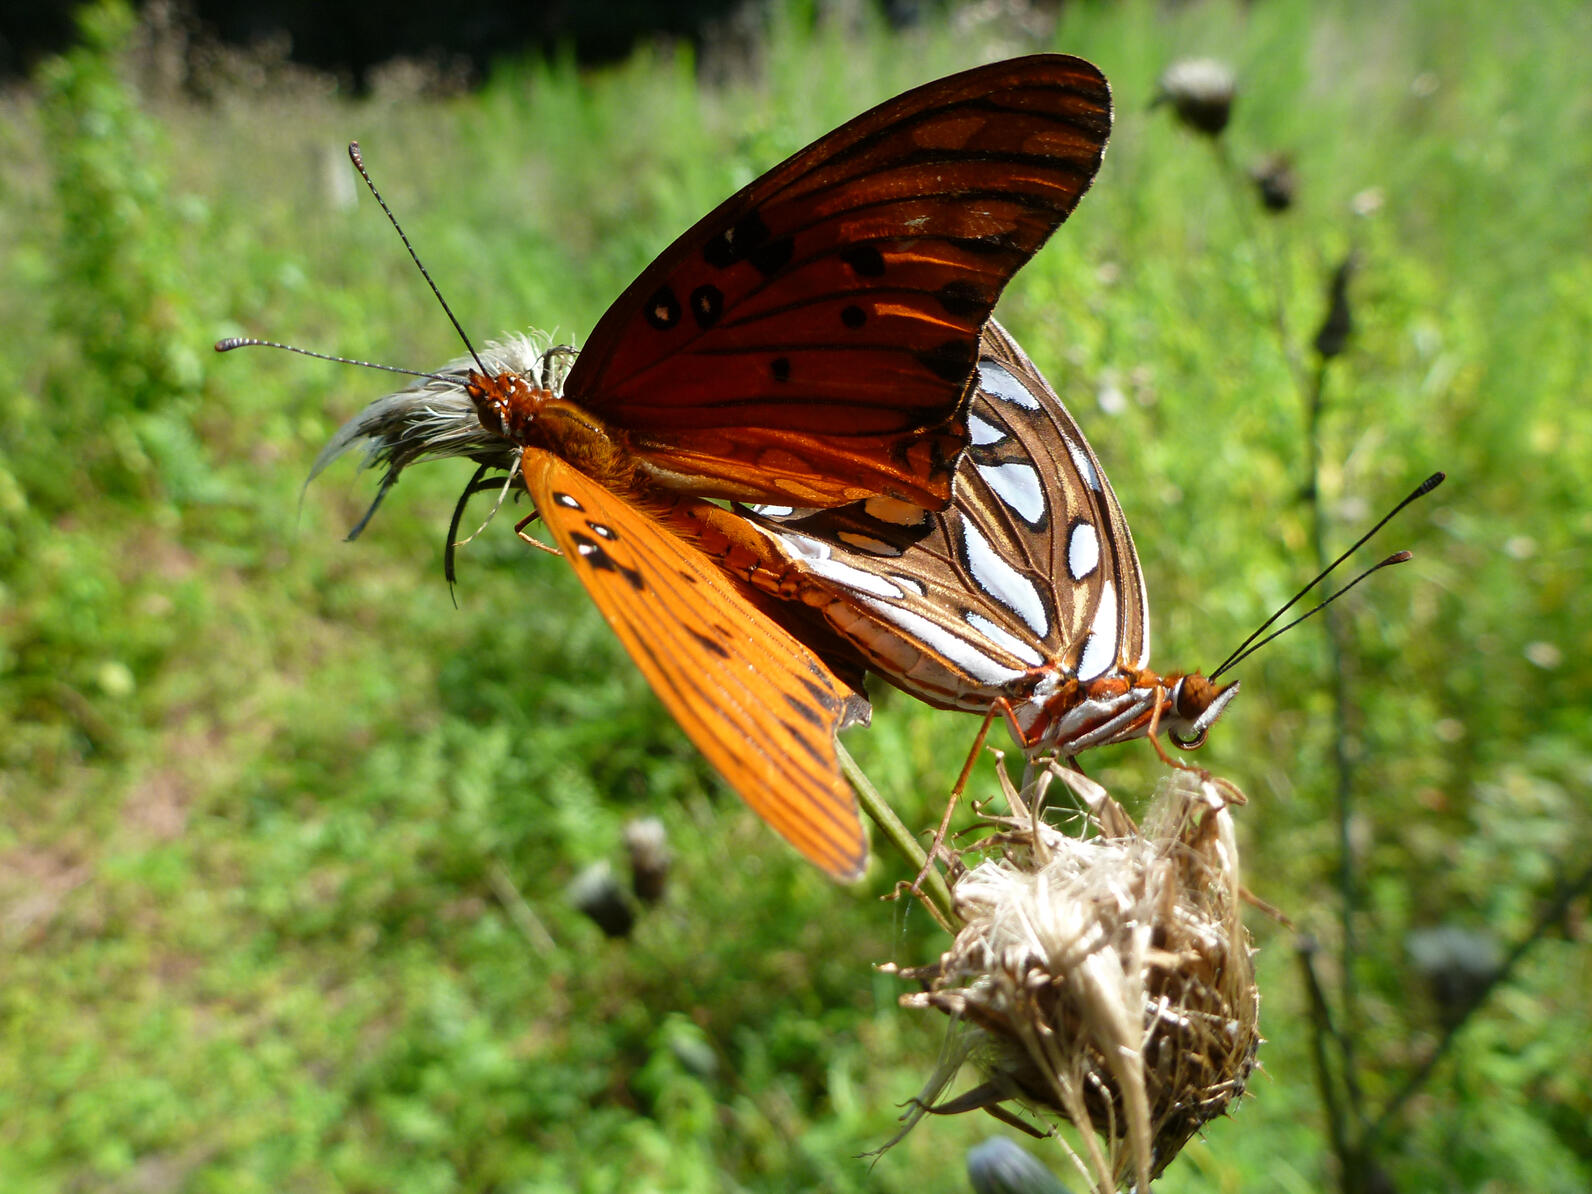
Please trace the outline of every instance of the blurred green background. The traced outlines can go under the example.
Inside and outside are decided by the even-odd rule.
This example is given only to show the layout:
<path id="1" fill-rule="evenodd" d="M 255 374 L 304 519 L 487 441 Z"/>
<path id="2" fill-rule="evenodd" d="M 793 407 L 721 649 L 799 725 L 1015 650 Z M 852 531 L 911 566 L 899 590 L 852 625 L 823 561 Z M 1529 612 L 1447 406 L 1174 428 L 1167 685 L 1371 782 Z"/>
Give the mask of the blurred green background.
<path id="1" fill-rule="evenodd" d="M 1210 668 L 1313 570 L 1308 432 L 1289 352 L 1308 370 L 1331 267 L 1356 247 L 1352 339 L 1330 371 L 1317 442 L 1327 538 L 1342 545 L 1433 468 L 1451 480 L 1384 537 L 1417 555 L 1344 603 L 1348 732 L 1334 728 L 1330 638 L 1315 622 L 1242 667 L 1243 692 L 1199 760 L 1249 793 L 1239 817 L 1248 886 L 1323 943 L 1318 961 L 1371 1118 L 1432 1050 L 1452 1012 L 1412 963 L 1410 933 L 1442 926 L 1533 945 L 1396 1119 L 1379 1159 L 1397 1189 L 1579 1191 L 1592 1185 L 1592 1008 L 1584 897 L 1539 930 L 1535 919 L 1592 852 L 1592 632 L 1587 614 L 1592 475 L 1592 9 L 1565 2 L 1071 4 L 1034 9 L 1013 1 L 938 9 L 894 30 L 863 4 L 780 8 L 693 55 L 663 44 L 596 71 L 562 60 L 503 61 L 468 95 L 421 67 L 392 67 L 362 100 L 268 52 L 185 55 L 179 34 L 103 6 L 86 12 L 84 42 L 0 99 L 0 1190 L 17 1191 L 961 1190 L 967 1147 L 1005 1128 L 980 1115 L 926 1122 L 877 1162 L 866 1161 L 934 1065 L 944 1026 L 895 1007 L 899 986 L 873 965 L 931 961 L 945 942 L 921 911 L 878 900 L 907 869 L 885 856 L 855 890 L 830 886 L 739 805 L 664 714 L 563 565 L 525 550 L 502 518 L 462 553 L 457 609 L 439 573 L 443 528 L 468 466 L 429 466 L 410 473 L 357 544 L 342 542 L 375 482 L 343 464 L 299 499 L 308 464 L 337 424 L 385 389 L 381 376 L 276 353 L 212 355 L 213 339 L 246 332 L 421 369 L 456 355 L 456 339 L 343 157 L 353 138 L 471 334 L 535 327 L 578 339 L 652 255 L 731 190 L 873 101 L 975 62 L 1051 47 L 1090 57 L 1113 79 L 1119 118 L 1102 174 L 1075 217 L 1012 285 L 998 312 L 1085 425 L 1133 524 L 1153 599 L 1157 665 Z M 1316 1190 L 1336 1182 L 1294 933 L 1254 912 L 1266 1038 L 1249 1098 L 1171 1166 L 1161 1190 Z M 976 725 L 881 690 L 874 725 L 846 742 L 910 826 L 935 822 Z M 564 888 L 585 863 L 620 859 L 623 823 L 660 816 L 677 853 L 668 899 L 614 943 L 570 906 Z M 1148 104 L 1172 59 L 1214 53 L 1238 72 L 1233 122 L 1216 146 Z M 1143 743 L 1094 754 L 1090 771 L 1132 805 L 1159 770 Z M 1270 152 L 1290 154 L 1299 190 L 1287 213 L 1263 213 L 1243 171 Z M 1340 833 L 1352 844 L 1355 947 L 1345 976 Z M 1335 751 L 1354 764 L 1352 816 L 1337 821 Z"/>

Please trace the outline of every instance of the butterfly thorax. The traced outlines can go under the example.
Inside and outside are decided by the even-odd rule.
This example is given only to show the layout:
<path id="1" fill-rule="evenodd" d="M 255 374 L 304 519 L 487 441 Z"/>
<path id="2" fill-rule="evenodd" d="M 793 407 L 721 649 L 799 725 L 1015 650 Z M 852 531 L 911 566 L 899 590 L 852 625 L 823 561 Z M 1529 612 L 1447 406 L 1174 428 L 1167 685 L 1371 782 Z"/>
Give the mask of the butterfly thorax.
<path id="1" fill-rule="evenodd" d="M 625 431 L 610 426 L 586 408 L 552 390 L 535 387 L 511 370 L 490 376 L 471 371 L 465 386 L 485 429 L 523 447 L 537 447 L 552 452 L 595 480 L 618 492 L 635 492 L 639 486 L 639 470 Z"/>
<path id="2" fill-rule="evenodd" d="M 1180 748 L 1193 749 L 1203 744 L 1208 730 L 1238 691 L 1237 683 L 1218 684 L 1197 672 L 1160 674 L 1150 669 L 1119 668 L 1085 683 L 1071 676 L 1049 690 L 1041 683 L 1029 700 L 1010 709 L 1009 720 L 1015 737 L 1029 751 L 1045 750 L 1069 757 L 1092 747 L 1122 742 L 1155 732 L 1168 735 Z"/>

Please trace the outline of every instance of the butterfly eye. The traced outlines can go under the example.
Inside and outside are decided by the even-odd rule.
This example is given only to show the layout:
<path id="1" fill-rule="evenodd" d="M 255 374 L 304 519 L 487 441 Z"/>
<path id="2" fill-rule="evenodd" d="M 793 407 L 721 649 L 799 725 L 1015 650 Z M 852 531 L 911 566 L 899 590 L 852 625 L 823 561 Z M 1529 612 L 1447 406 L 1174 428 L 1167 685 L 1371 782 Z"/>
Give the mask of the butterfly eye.
<path id="1" fill-rule="evenodd" d="M 1192 738 L 1185 739 L 1173 732 L 1167 733 L 1170 740 L 1179 748 L 1186 751 L 1193 751 L 1203 746 L 1207 738 L 1208 731 L 1201 727 Z"/>

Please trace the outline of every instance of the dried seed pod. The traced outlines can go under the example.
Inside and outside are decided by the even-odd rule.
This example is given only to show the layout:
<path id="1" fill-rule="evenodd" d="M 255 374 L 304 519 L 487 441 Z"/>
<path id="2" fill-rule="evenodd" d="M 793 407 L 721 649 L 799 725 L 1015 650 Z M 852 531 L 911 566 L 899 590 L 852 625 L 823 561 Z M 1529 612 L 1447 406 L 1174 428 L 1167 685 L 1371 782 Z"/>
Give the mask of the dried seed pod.
<path id="1" fill-rule="evenodd" d="M 901 998 L 904 1006 L 936 1008 L 954 1017 L 952 1043 L 909 1116 L 989 1108 L 1013 1101 L 1038 1114 L 1070 1121 L 1082 1136 L 1084 1157 L 1067 1149 L 1085 1178 L 1103 1193 L 1129 1182 L 1144 1190 L 1199 1128 L 1242 1095 L 1258 1049 L 1258 998 L 1247 935 L 1240 920 L 1238 856 L 1229 805 L 1243 801 L 1237 790 L 1194 771 L 1175 770 L 1163 781 L 1141 829 L 1093 780 L 1054 766 L 1021 795 L 1002 777 L 1010 816 L 983 815 L 993 833 L 952 861 L 950 878 L 961 929 L 938 964 L 900 972 L 927 988 Z M 1087 807 L 1087 837 L 1066 834 L 1038 818 L 1046 788 L 1059 778 Z M 987 1074 L 984 1083 L 954 1100 L 934 1104 L 965 1060 L 975 1060 Z"/>
<path id="2" fill-rule="evenodd" d="M 1229 65 L 1208 57 L 1176 60 L 1166 68 L 1159 81 L 1157 93 L 1151 107 L 1164 103 L 1169 104 L 1181 122 L 1196 132 L 1213 137 L 1219 136 L 1228 124 L 1237 91 L 1236 77 Z"/>
<path id="3" fill-rule="evenodd" d="M 1263 206 L 1270 212 L 1279 213 L 1286 211 L 1292 206 L 1297 190 L 1297 177 L 1291 160 L 1286 154 L 1274 153 L 1264 158 L 1251 169 L 1250 175 L 1256 186 Z"/>
<path id="4" fill-rule="evenodd" d="M 583 869 L 569 884 L 568 897 L 577 909 L 593 921 L 610 938 L 627 937 L 635 925 L 635 911 L 627 899 L 623 889 L 606 862 L 597 862 Z"/>
<path id="5" fill-rule="evenodd" d="M 665 827 L 660 819 L 648 817 L 630 821 L 623 828 L 623 840 L 632 872 L 632 891 L 643 904 L 654 904 L 661 900 L 665 892 L 672 859 Z"/>

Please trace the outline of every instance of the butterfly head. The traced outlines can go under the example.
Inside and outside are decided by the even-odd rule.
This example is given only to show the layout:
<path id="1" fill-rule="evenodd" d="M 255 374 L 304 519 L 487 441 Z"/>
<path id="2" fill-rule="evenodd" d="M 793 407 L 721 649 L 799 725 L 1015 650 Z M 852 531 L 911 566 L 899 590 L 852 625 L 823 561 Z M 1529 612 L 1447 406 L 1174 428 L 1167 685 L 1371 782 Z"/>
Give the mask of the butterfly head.
<path id="1" fill-rule="evenodd" d="M 488 432 L 518 444 L 527 443 L 531 427 L 543 405 L 556 395 L 550 390 L 532 385 L 523 375 L 514 371 L 505 371 L 489 374 L 472 369 L 467 372 L 464 386 L 482 425 Z"/>
<path id="2" fill-rule="evenodd" d="M 1196 671 L 1175 680 L 1167 694 L 1169 718 L 1164 713 L 1162 723 L 1172 741 L 1181 749 L 1194 750 L 1203 745 L 1209 730 L 1239 690 L 1238 682 L 1218 683 Z"/>

